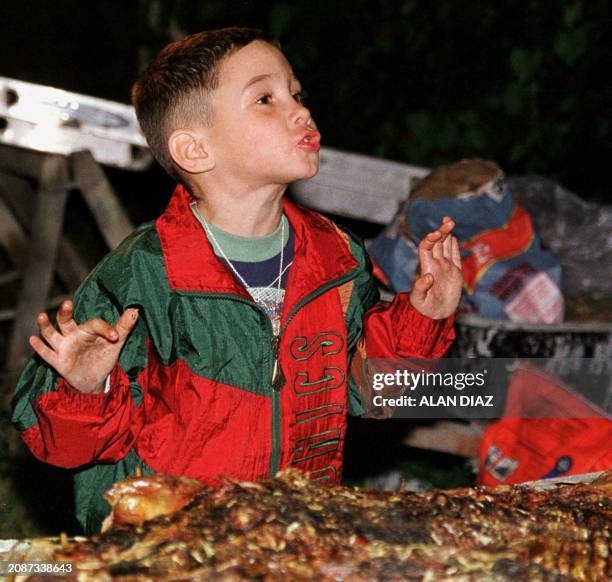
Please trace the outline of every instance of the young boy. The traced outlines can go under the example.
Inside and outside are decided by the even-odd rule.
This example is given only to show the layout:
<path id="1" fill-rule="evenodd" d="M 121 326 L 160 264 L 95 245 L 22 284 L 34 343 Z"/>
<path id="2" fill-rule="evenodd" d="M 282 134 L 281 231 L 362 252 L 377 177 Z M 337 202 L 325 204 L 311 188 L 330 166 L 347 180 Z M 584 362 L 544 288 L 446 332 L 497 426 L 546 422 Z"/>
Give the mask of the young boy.
<path id="1" fill-rule="evenodd" d="M 421 273 L 410 296 L 399 294 L 390 306 L 380 305 L 363 244 L 325 218 L 283 199 L 288 183 L 313 176 L 318 168 L 320 136 L 308 109 L 302 103 L 300 85 L 276 44 L 257 30 L 233 28 L 192 35 L 166 47 L 137 82 L 132 93 L 137 114 L 152 151 L 164 168 L 180 182 L 164 214 L 154 223 L 143 225 L 98 265 L 82 285 L 73 304 L 66 300 L 57 313 L 57 330 L 43 313 L 38 318 L 41 337 L 30 338 L 36 354 L 19 379 L 13 417 L 34 456 L 58 466 L 75 468 L 76 515 L 88 533 L 96 530 L 110 509 L 101 495 L 112 483 L 136 472 L 187 475 L 214 486 L 224 475 L 244 480 L 264 479 L 291 465 L 309 472 L 314 480 L 331 484 L 340 481 L 346 414 L 362 412 L 359 388 L 349 369 L 363 357 L 440 357 L 452 340 L 452 320 L 462 283 L 457 242 L 450 234 L 454 224 L 449 218 L 420 243 Z"/>

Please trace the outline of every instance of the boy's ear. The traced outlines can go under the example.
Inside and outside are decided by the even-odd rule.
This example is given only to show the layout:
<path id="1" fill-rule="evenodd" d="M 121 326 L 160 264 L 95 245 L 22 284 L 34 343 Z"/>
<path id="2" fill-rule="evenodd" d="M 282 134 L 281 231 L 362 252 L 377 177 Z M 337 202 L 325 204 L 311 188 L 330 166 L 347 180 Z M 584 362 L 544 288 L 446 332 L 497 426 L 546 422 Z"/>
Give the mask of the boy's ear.
<path id="1" fill-rule="evenodd" d="M 210 154 L 205 146 L 204 137 L 200 132 L 189 129 L 177 129 L 168 137 L 168 146 L 169 152 L 176 164 L 187 173 L 194 174 L 202 173 L 211 170 L 214 166 L 214 162 Z"/>

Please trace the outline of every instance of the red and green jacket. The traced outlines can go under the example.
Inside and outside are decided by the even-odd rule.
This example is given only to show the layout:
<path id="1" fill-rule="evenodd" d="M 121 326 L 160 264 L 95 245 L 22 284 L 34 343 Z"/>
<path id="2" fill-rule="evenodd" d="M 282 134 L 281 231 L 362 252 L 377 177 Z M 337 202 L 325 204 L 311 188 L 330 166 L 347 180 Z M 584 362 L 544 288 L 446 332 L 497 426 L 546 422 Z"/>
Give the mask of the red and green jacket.
<path id="1" fill-rule="evenodd" d="M 27 446 L 37 458 L 60 467 L 74 468 L 77 516 L 87 532 L 96 531 L 109 509 L 101 494 L 113 483 L 141 469 L 143 473 L 162 472 L 191 476 L 214 486 L 224 475 L 247 481 L 271 477 L 279 470 L 292 466 L 308 471 L 319 482 L 336 483 L 340 480 L 347 413 L 362 414 L 359 387 L 350 375 L 350 357 L 439 357 L 453 340 L 452 320 L 432 321 L 413 309 L 406 294 L 399 294 L 390 305 L 380 305 L 363 244 L 322 216 L 285 200 L 285 212 L 295 233 L 295 253 L 285 292 L 278 357 L 286 382 L 279 391 L 270 386 L 275 356 L 270 320 L 215 255 L 202 228 L 189 208 L 190 194 L 178 186 L 165 213 L 155 222 L 141 226 L 93 270 L 75 296 L 75 319 L 79 322 L 98 316 L 112 323 L 128 307 L 137 306 L 141 314 L 111 375 L 109 393 L 85 395 L 72 388 L 36 356 L 22 373 L 17 389 L 13 417 Z"/>

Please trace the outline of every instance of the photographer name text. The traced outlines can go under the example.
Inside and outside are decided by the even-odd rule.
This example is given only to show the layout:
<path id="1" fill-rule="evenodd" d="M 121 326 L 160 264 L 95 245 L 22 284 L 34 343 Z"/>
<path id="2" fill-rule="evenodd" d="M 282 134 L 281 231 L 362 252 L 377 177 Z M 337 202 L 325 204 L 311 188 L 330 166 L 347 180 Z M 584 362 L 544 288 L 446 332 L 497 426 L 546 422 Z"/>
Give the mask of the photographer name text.
<path id="1" fill-rule="evenodd" d="M 387 398 L 377 393 L 372 400 L 373 406 L 382 407 L 427 407 L 431 408 L 440 407 L 494 407 L 493 395 L 423 395 L 419 397 L 404 395 L 394 398 Z"/>
<path id="2" fill-rule="evenodd" d="M 372 386 L 375 391 L 380 391 L 386 388 L 405 388 L 411 391 L 436 388 L 441 389 L 462 391 L 466 388 L 482 388 L 485 384 L 486 371 L 471 373 L 456 372 L 452 373 L 428 372 L 424 370 L 418 372 L 406 370 L 395 370 L 394 372 L 382 373 L 376 373 L 372 375 Z M 379 407 L 425 407 L 429 408 L 444 407 L 494 407 L 494 395 L 452 394 L 429 394 L 416 395 L 404 394 L 392 397 L 381 394 L 375 394 L 372 400 L 373 405 Z"/>

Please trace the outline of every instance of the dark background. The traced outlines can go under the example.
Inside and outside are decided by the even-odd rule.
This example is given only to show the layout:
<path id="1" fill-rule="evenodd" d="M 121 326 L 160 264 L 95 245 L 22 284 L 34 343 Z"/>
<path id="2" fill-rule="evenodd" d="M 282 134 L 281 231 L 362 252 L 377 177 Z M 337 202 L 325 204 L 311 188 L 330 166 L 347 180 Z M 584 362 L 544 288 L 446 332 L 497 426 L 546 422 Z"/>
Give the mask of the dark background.
<path id="1" fill-rule="evenodd" d="M 264 27 L 276 35 L 308 94 L 308 103 L 322 132 L 325 146 L 431 167 L 469 157 L 493 159 L 511 174 L 540 174 L 556 180 L 587 200 L 611 204 L 612 120 L 610 4 L 607 0 L 572 1 L 510 0 L 499 2 L 488 0 L 353 0 L 305 0 L 268 2 L 197 0 L 74 0 L 6 2 L 1 4 L 0 75 L 127 103 L 135 76 L 164 44 L 182 35 L 208 28 L 236 25 Z M 44 466 L 27 455 L 16 459 L 6 455 L 0 438 L 0 538 L 75 531 L 70 508 L 70 474 Z M 404 429 L 399 423 L 362 423 L 347 441 L 346 476 L 350 482 L 367 468 L 373 474 L 404 464 L 414 476 L 426 463 L 425 480 L 446 487 L 465 483 L 465 470 L 462 459 L 398 447 Z M 143 174 L 107 168 L 108 176 L 135 223 L 154 218 L 164 209 L 173 185 L 157 166 Z M 78 197 L 70 198 L 65 229 L 81 249 L 102 248 L 95 228 Z M 8 333 L 7 324 L 0 325 L 0 352 Z M 92 253 L 91 266 L 101 258 Z"/>
<path id="2" fill-rule="evenodd" d="M 308 103 L 322 131 L 324 145 L 431 167 L 473 156 L 496 160 L 509 173 L 537 173 L 557 180 L 584 198 L 602 202 L 611 202 L 612 178 L 608 168 L 612 152 L 612 88 L 609 82 L 612 60 L 610 3 L 606 0 L 570 1 L 518 0 L 439 0 L 435 2 L 412 0 L 298 0 L 291 2 L 156 0 L 58 0 L 54 1 L 2 2 L 2 33 L 0 37 L 0 75 L 53 86 L 128 103 L 131 84 L 140 69 L 168 40 L 203 29 L 237 24 L 263 27 L 275 34 L 309 94 Z M 170 184 L 163 184 L 149 198 L 166 200 Z M 146 212 L 157 212 L 155 203 Z"/>

